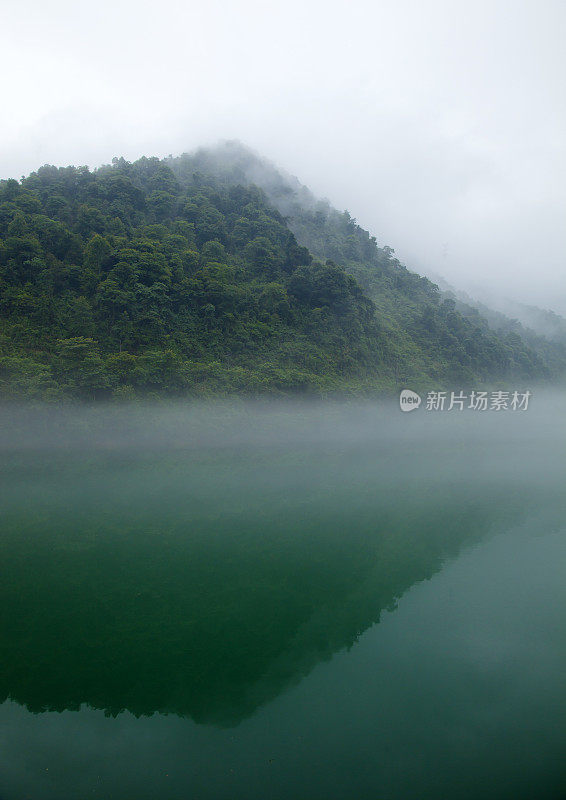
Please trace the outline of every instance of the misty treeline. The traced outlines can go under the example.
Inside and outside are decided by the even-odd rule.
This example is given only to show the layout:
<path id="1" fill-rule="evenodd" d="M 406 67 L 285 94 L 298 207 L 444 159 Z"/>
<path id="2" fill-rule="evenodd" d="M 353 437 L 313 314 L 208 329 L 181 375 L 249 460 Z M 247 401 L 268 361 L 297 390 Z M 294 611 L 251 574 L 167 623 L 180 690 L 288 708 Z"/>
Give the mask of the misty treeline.
<path id="1" fill-rule="evenodd" d="M 566 359 L 547 358 L 515 333 L 494 333 L 482 317 L 467 318 L 426 279 L 408 271 L 349 216 L 295 189 L 273 170 L 268 185 L 256 186 L 238 159 L 249 167 L 251 154 L 233 149 L 231 162 L 204 151 L 174 159 L 143 158 L 132 164 L 120 158 L 99 169 L 42 167 L 25 179 L 0 182 L 0 391 L 3 398 L 129 398 L 134 396 L 304 393 L 316 395 L 391 391 L 408 382 L 417 387 L 553 378 L 565 366 Z"/>

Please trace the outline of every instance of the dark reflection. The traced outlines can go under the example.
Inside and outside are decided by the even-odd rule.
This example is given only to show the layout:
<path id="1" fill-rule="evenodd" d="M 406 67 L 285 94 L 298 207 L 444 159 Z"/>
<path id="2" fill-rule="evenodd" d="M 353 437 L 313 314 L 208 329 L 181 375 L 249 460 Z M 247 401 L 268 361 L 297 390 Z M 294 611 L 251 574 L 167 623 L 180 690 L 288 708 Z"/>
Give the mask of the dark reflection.
<path id="1" fill-rule="evenodd" d="M 71 444 L 56 456 L 52 450 L 12 447 L 4 477 L 6 493 L 2 521 L 3 576 L 0 583 L 1 639 L 0 702 L 8 697 L 34 711 L 77 709 L 84 703 L 113 715 L 127 709 L 136 715 L 173 712 L 207 724 L 234 725 L 309 672 L 317 662 L 354 643 L 411 585 L 428 578 L 465 545 L 524 517 L 535 499 L 540 508 L 540 490 L 478 473 L 478 454 L 448 461 L 435 433 L 417 458 L 411 444 L 377 435 L 328 442 L 328 437 L 289 437 L 287 432 L 280 440 L 257 438 L 253 445 L 207 446 L 206 441 L 189 450 L 120 448 L 110 456 L 108 446 L 78 452 Z M 475 476 L 473 489 L 453 471 L 457 468 Z"/>

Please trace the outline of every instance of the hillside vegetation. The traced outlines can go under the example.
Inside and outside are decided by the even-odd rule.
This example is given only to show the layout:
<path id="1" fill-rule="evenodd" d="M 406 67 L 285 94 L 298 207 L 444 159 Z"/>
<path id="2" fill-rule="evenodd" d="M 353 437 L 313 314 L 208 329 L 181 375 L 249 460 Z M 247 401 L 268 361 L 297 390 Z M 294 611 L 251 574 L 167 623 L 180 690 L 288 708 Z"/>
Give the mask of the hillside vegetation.
<path id="1" fill-rule="evenodd" d="M 232 147 L 171 159 L 143 158 L 133 164 L 120 159 L 98 170 L 44 166 L 21 181 L 0 182 L 0 391 L 3 398 L 127 398 L 135 396 L 244 394 L 355 393 L 392 391 L 408 382 L 417 387 L 549 378 L 552 368 L 519 335 L 494 333 L 480 316 L 471 320 L 458 312 L 452 300 L 443 300 L 436 286 L 401 266 L 389 248 L 383 248 L 346 213 L 341 213 L 290 186 L 274 169 L 269 183 L 261 173 L 262 163 L 242 147 Z M 261 188 L 249 178 L 254 166 Z"/>

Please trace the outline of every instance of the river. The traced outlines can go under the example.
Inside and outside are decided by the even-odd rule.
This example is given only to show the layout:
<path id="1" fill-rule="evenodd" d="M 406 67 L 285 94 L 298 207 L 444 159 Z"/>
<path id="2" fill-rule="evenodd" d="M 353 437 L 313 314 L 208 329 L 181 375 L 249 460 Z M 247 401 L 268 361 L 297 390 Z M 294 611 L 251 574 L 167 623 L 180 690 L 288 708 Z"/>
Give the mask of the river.
<path id="1" fill-rule="evenodd" d="M 388 403 L 230 403 L 7 409 L 1 411 L 1 534 L 0 797 L 4 800 L 150 799 L 335 800 L 560 800 L 566 796 L 566 570 L 564 401 L 558 394 L 535 392 L 527 411 L 415 411 L 407 415 Z"/>

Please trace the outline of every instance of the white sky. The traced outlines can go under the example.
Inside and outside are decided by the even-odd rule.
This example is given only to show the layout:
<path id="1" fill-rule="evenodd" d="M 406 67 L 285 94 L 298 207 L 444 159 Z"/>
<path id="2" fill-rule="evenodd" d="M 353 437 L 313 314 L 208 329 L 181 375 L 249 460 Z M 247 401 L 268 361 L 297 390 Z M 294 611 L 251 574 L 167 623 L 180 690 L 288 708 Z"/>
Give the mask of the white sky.
<path id="1" fill-rule="evenodd" d="M 346 208 L 384 244 L 390 244 L 411 269 L 436 272 L 459 287 L 473 291 L 474 287 L 566 312 L 566 0 L 382 0 L 257 2 L 253 0 L 150 3 L 100 0 L 96 5 L 64 0 L 2 0 L 0 7 L 0 67 L 2 98 L 0 117 L 0 177 L 21 177 L 44 163 L 99 165 L 120 154 L 131 160 L 143 155 L 173 155 L 221 139 L 238 138 L 292 173 L 339 208 Z"/>

